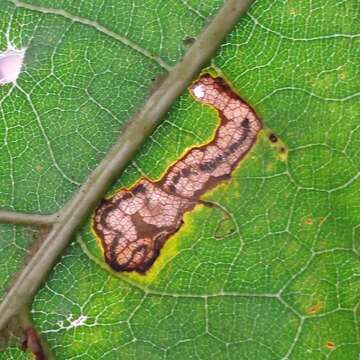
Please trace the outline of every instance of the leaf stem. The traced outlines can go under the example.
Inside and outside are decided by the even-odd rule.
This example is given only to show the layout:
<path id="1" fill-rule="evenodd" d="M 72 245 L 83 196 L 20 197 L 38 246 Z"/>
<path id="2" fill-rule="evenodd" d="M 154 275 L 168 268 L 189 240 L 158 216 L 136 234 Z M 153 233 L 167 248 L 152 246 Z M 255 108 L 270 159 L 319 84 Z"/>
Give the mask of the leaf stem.
<path id="1" fill-rule="evenodd" d="M 47 225 L 51 225 L 56 221 L 58 216 L 57 214 L 51 215 L 35 214 L 18 212 L 16 211 L 0 210 L 0 223 L 6 223 L 26 225 L 40 226 Z"/>
<path id="2" fill-rule="evenodd" d="M 20 308 L 31 300 L 53 266 L 57 259 L 64 250 L 71 239 L 98 202 L 105 194 L 108 188 L 122 172 L 141 145 L 159 123 L 171 106 L 185 90 L 201 69 L 209 60 L 226 35 L 233 27 L 254 0 L 228 0 L 186 53 L 181 61 L 169 72 L 167 77 L 149 98 L 141 110 L 136 114 L 120 136 L 118 140 L 98 166 L 91 174 L 79 190 L 60 212 L 58 221 L 54 225 L 42 245 L 29 263 L 25 266 L 0 304 L 0 329 L 4 327 L 11 317 L 17 314 Z"/>

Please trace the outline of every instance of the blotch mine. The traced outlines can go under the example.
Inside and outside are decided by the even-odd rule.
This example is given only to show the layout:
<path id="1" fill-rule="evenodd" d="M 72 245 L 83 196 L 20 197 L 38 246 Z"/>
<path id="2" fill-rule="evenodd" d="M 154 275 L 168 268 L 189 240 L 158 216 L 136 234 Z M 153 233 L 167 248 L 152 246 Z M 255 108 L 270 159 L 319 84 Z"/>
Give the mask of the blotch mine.
<path id="1" fill-rule="evenodd" d="M 240 161 L 251 148 L 255 142 L 262 125 L 260 120 L 252 108 L 248 105 L 226 84 L 225 80 L 219 77 L 214 78 L 209 74 L 205 74 L 192 84 L 189 90 L 193 97 L 204 104 L 212 107 L 219 113 L 219 124 L 213 139 L 207 143 L 189 150 L 186 154 L 170 167 L 160 180 L 154 182 L 142 177 L 131 189 L 121 189 L 112 197 L 102 201 L 96 210 L 93 219 L 93 229 L 96 235 L 101 241 L 103 247 L 105 260 L 114 271 L 135 271 L 139 273 L 145 273 L 151 266 L 159 255 L 163 244 L 182 226 L 184 213 L 192 210 L 200 201 L 200 197 L 207 191 L 229 177 Z"/>

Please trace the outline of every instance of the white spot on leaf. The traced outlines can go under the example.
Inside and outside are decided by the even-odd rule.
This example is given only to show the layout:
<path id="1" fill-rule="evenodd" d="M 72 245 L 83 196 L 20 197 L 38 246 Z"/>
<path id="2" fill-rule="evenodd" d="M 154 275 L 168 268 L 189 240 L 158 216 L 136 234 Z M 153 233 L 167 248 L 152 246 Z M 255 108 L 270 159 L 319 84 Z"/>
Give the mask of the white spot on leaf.
<path id="1" fill-rule="evenodd" d="M 80 316 L 80 317 L 74 320 L 72 320 L 72 316 L 68 317 L 67 319 L 70 323 L 71 324 L 66 327 L 67 331 L 68 330 L 72 328 L 75 328 L 84 325 L 87 319 L 87 316 L 83 315 Z"/>
<path id="2" fill-rule="evenodd" d="M 26 49 L 17 49 L 10 45 L 6 51 L 0 54 L 0 85 L 11 83 L 15 83 L 20 73 L 23 63 L 25 52 Z"/>
<path id="3" fill-rule="evenodd" d="M 201 85 L 197 85 L 197 86 L 193 88 L 193 92 L 196 97 L 201 99 L 202 98 L 204 97 L 205 93 L 204 87 Z"/>

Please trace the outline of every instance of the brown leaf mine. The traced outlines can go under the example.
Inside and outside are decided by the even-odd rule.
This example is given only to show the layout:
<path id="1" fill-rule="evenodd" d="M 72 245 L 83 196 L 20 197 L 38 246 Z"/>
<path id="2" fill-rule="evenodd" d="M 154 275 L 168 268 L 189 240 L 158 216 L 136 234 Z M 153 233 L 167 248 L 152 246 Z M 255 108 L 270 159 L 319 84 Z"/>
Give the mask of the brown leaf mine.
<path id="1" fill-rule="evenodd" d="M 220 121 L 213 139 L 207 143 L 189 150 L 175 163 L 168 170 L 159 181 L 153 182 L 143 177 L 131 189 L 120 189 L 112 198 L 103 200 L 96 210 L 93 220 L 93 230 L 101 240 L 104 251 L 105 260 L 114 271 L 135 271 L 139 273 L 145 273 L 150 267 L 158 256 L 163 245 L 181 226 L 184 213 L 193 209 L 200 199 L 201 195 L 229 177 L 239 162 L 250 149 L 256 140 L 256 136 L 262 127 L 261 122 L 253 110 L 219 77 L 214 78 L 208 74 L 204 74 L 200 79 L 193 83 L 189 90 L 195 99 L 207 105 L 214 107 L 218 112 Z"/>

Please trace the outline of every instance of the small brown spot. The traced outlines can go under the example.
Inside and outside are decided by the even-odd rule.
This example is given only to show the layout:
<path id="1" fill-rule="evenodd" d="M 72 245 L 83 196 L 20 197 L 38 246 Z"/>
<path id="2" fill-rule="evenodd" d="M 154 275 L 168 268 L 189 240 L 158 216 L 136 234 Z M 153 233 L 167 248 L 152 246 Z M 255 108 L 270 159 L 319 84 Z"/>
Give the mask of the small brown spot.
<path id="1" fill-rule="evenodd" d="M 195 37 L 187 36 L 187 37 L 183 39 L 183 44 L 187 46 L 189 46 L 193 44 L 196 40 L 196 38 Z"/>
<path id="2" fill-rule="evenodd" d="M 276 143 L 278 140 L 277 136 L 273 133 L 272 132 L 269 136 L 269 140 L 273 143 Z"/>
<path id="3" fill-rule="evenodd" d="M 281 147 L 279 151 L 281 152 L 279 153 L 285 153 L 286 151 L 287 150 L 283 147 Z"/>
<path id="4" fill-rule="evenodd" d="M 335 343 L 332 341 L 328 341 L 325 343 L 325 347 L 329 349 L 330 350 L 334 350 L 336 347 Z"/>
<path id="5" fill-rule="evenodd" d="M 317 313 L 324 308 L 324 304 L 325 303 L 322 302 L 318 303 L 307 308 L 305 309 L 306 313 L 312 315 Z"/>
<path id="6" fill-rule="evenodd" d="M 305 220 L 305 224 L 308 225 L 313 225 L 314 222 L 312 218 L 308 218 L 306 219 Z"/>

